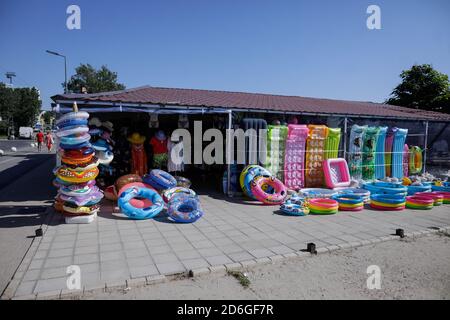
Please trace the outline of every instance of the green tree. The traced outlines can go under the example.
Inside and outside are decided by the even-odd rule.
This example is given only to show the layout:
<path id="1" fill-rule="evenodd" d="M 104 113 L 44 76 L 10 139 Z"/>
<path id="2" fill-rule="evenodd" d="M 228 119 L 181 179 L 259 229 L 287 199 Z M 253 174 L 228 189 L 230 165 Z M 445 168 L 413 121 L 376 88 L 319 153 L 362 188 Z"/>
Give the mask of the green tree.
<path id="1" fill-rule="evenodd" d="M 101 92 L 121 90 L 125 89 L 125 85 L 121 84 L 117 82 L 117 73 L 110 70 L 104 65 L 98 70 L 89 64 L 81 64 L 75 69 L 76 73 L 72 76 L 68 82 L 68 88 L 69 92 L 78 93 L 84 93 L 83 90 L 84 88 L 86 93 L 96 93 Z"/>
<path id="2" fill-rule="evenodd" d="M 396 105 L 412 108 L 450 113 L 450 85 L 448 76 L 435 70 L 431 65 L 427 64 L 421 65 L 414 65 L 411 69 L 403 71 L 400 75 L 402 82 L 396 87 L 395 87 L 386 103 Z"/>

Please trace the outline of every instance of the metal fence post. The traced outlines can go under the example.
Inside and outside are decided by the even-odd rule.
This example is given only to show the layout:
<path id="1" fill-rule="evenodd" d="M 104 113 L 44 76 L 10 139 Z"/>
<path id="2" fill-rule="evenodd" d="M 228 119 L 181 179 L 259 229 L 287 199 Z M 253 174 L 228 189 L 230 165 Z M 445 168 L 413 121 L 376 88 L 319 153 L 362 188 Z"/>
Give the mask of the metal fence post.
<path id="1" fill-rule="evenodd" d="M 425 123 L 425 131 L 424 146 L 423 163 L 423 171 L 425 174 L 426 170 L 426 162 L 427 158 L 428 140 L 428 129 L 429 123 L 427 120 Z"/>
<path id="2" fill-rule="evenodd" d="M 234 159 L 231 159 L 231 142 L 232 134 L 231 136 L 232 120 L 232 111 L 228 109 L 228 123 L 227 144 L 227 172 L 227 196 L 232 196 L 231 189 L 231 161 Z"/>
<path id="3" fill-rule="evenodd" d="M 343 158 L 346 159 L 347 159 L 347 134 L 348 120 L 346 116 L 344 119 L 344 149 Z"/>

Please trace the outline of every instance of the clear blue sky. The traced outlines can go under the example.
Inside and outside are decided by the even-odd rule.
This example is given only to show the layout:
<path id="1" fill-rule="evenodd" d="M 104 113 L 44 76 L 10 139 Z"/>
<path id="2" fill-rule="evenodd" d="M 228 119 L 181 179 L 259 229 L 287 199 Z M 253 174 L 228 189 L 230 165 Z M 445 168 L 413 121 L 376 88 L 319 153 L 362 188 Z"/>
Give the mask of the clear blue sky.
<path id="1" fill-rule="evenodd" d="M 46 48 L 68 55 L 69 77 L 79 63 L 89 63 L 97 67 L 105 64 L 119 74 L 119 80 L 129 88 L 144 85 L 256 92 L 381 102 L 387 98 L 392 89 L 399 81 L 398 73 L 414 64 L 430 63 L 440 71 L 450 75 L 450 4 L 449 0 L 341 1 L 246 1 L 228 0 L 130 1 L 41 0 L 29 1 L 19 0 L 9 1 L 1 0 L 0 5 L 0 80 L 5 81 L 4 72 L 13 71 L 17 72 L 16 86 L 37 86 L 41 91 L 44 108 L 48 108 L 51 95 L 61 92 L 64 74 L 63 59 L 45 53 Z M 366 26 L 367 8 L 371 3 L 381 6 L 382 30 L 368 30 Z M 74 3 L 81 7 L 81 30 L 67 30 L 66 25 L 66 7 Z"/>

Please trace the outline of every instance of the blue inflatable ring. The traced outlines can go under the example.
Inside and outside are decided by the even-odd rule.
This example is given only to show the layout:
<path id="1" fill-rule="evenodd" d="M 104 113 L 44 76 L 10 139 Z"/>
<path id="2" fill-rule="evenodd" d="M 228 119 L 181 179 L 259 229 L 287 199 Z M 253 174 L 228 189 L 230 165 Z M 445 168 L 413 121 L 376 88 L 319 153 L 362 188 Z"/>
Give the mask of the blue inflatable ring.
<path id="1" fill-rule="evenodd" d="M 255 177 L 260 176 L 270 177 L 271 173 L 266 169 L 262 167 L 253 167 L 255 168 L 250 168 L 245 176 L 244 180 L 244 184 L 245 192 L 248 195 L 252 198 L 256 200 L 256 199 L 252 192 L 251 191 L 251 183 Z"/>
<path id="2" fill-rule="evenodd" d="M 58 130 L 59 129 L 71 127 L 86 126 L 87 126 L 88 122 L 87 120 L 83 119 L 70 119 L 65 121 L 64 121 L 57 125 Z"/>
<path id="3" fill-rule="evenodd" d="M 90 141 L 91 137 L 89 134 L 84 134 L 81 136 L 74 137 L 70 136 L 67 136 L 60 138 L 60 143 L 66 145 L 74 145 L 79 144 Z"/>
<path id="4" fill-rule="evenodd" d="M 203 216 L 204 213 L 201 209 L 199 201 L 195 197 L 187 196 L 183 196 L 181 195 L 174 198 L 169 202 L 168 213 L 169 217 L 177 222 L 186 223 L 192 223 L 196 221 Z"/>
<path id="5" fill-rule="evenodd" d="M 160 195 L 155 191 L 148 188 L 132 187 L 125 190 L 120 196 L 118 200 L 118 204 L 122 212 L 130 218 L 142 220 L 143 219 L 149 219 L 154 217 L 161 212 L 164 207 L 164 202 Z M 137 197 L 149 199 L 152 203 L 151 207 L 139 208 L 134 207 L 130 204 L 130 200 Z"/>
<path id="6" fill-rule="evenodd" d="M 407 187 L 400 184 L 381 182 L 376 182 L 372 183 L 367 183 L 363 184 L 363 188 L 369 191 L 373 194 L 399 194 L 406 195 L 407 191 Z"/>
<path id="7" fill-rule="evenodd" d="M 91 145 L 89 141 L 87 141 L 82 143 L 76 144 L 68 144 L 60 143 L 59 147 L 65 150 L 69 150 L 80 149 L 86 147 L 91 147 Z"/>
<path id="8" fill-rule="evenodd" d="M 350 194 L 341 194 L 333 196 L 331 198 L 343 204 L 359 204 L 364 201 L 363 197 L 362 197 L 358 195 L 349 193 Z"/>
<path id="9" fill-rule="evenodd" d="M 420 186 L 410 185 L 407 187 L 408 191 L 408 195 L 413 195 L 418 192 L 426 192 L 431 191 L 431 187 L 432 188 L 430 185 Z"/>
<path id="10" fill-rule="evenodd" d="M 401 195 L 391 194 L 373 194 L 375 195 L 371 195 L 371 199 L 378 202 L 389 204 L 400 204 L 405 202 L 406 200 L 405 196 Z"/>
<path id="11" fill-rule="evenodd" d="M 433 191 L 450 192 L 450 186 L 437 186 L 433 185 L 432 188 Z"/>
<path id="12" fill-rule="evenodd" d="M 166 172 L 162 170 L 156 169 L 152 169 L 148 175 L 144 175 L 143 180 L 143 182 L 149 184 L 153 187 L 159 190 L 164 190 L 172 188 L 176 186 L 177 185 L 177 181 L 176 180 L 173 176 Z"/>

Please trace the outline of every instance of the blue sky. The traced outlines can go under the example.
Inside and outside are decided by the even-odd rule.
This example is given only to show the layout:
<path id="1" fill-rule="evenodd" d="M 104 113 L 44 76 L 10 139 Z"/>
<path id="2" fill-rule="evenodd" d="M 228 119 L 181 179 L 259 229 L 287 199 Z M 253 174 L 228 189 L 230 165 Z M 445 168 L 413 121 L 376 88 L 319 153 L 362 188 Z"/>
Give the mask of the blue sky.
<path id="1" fill-rule="evenodd" d="M 381 102 L 386 99 L 399 80 L 398 73 L 416 63 L 430 63 L 440 71 L 450 75 L 450 2 L 446 0 L 346 1 L 252 1 L 222 0 L 137 1 L 31 0 L 1 0 L 0 5 L 0 80 L 5 81 L 4 72 L 15 71 L 18 75 L 14 81 L 17 86 L 35 86 L 40 89 L 44 108 L 49 108 L 51 95 L 61 92 L 64 75 L 63 59 L 45 53 L 46 48 L 68 55 L 69 77 L 79 63 L 89 63 L 97 67 L 104 64 L 118 73 L 120 81 L 130 88 L 143 85 L 255 92 Z M 72 3 L 81 7 L 81 30 L 67 30 L 66 25 L 66 9 Z M 367 8 L 371 3 L 381 7 L 381 30 L 368 30 L 366 26 Z"/>

